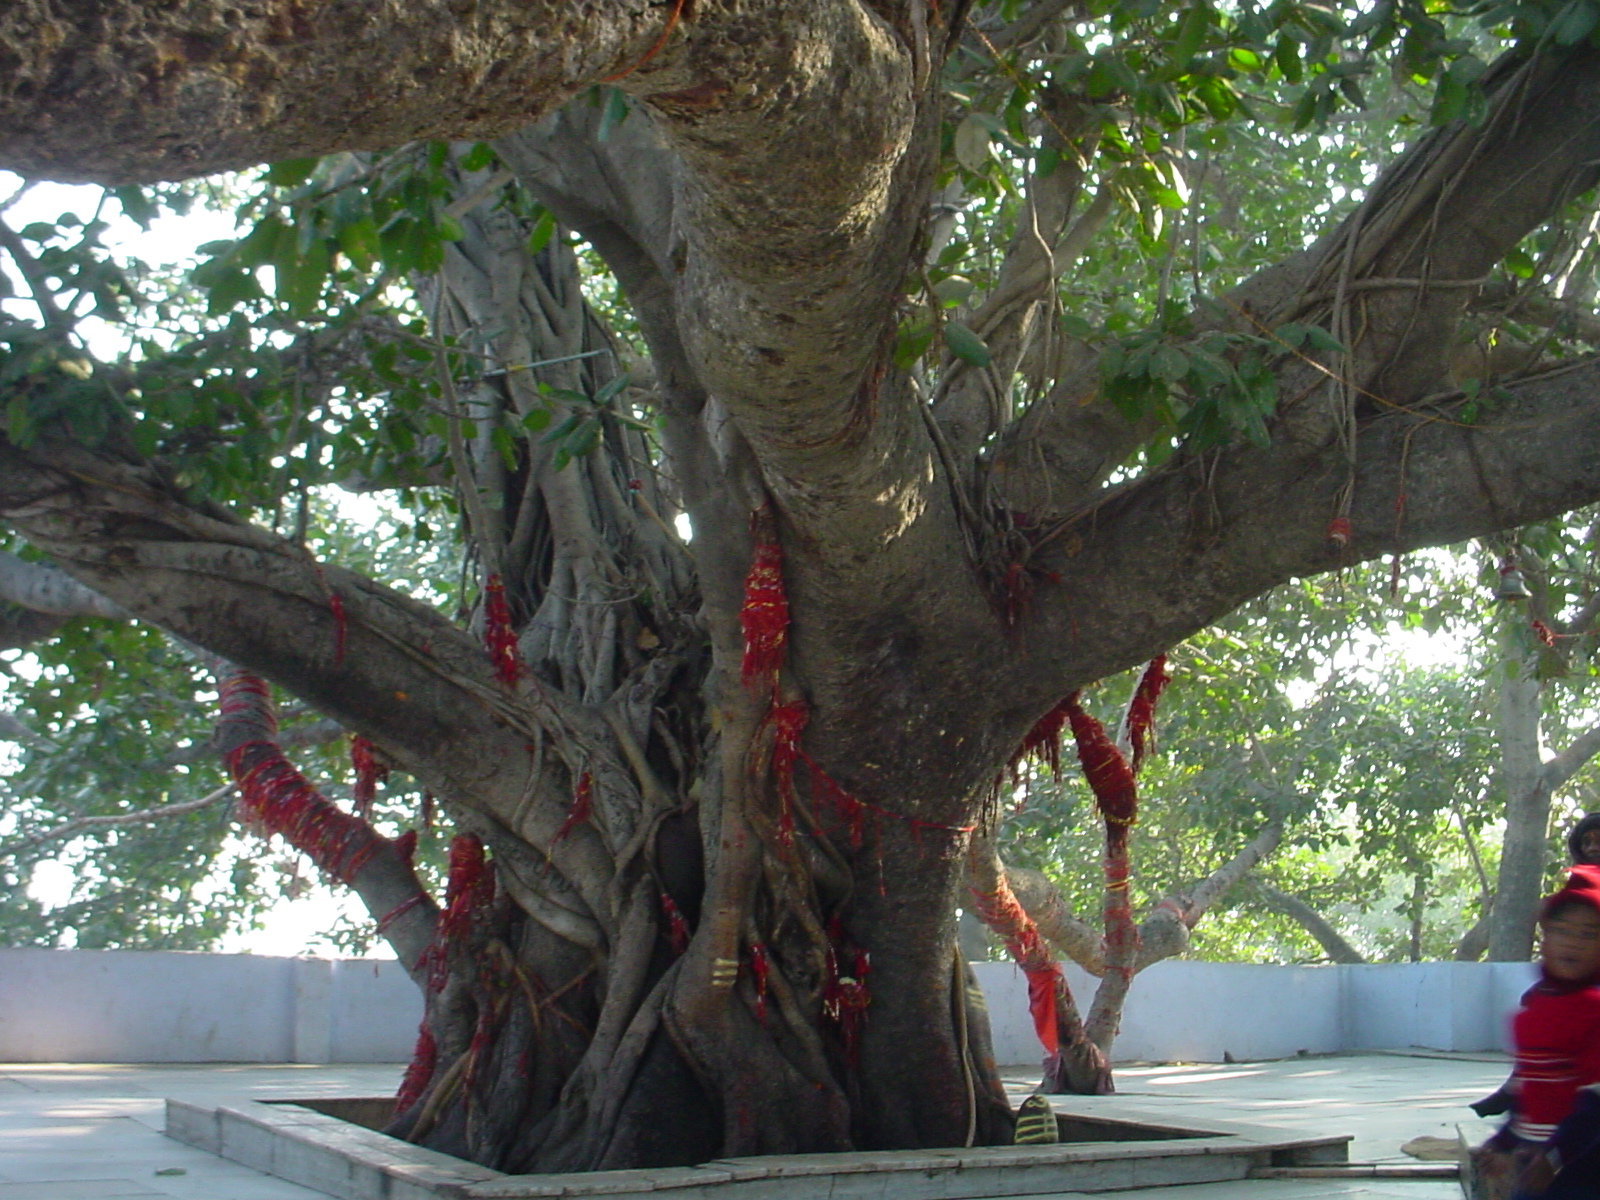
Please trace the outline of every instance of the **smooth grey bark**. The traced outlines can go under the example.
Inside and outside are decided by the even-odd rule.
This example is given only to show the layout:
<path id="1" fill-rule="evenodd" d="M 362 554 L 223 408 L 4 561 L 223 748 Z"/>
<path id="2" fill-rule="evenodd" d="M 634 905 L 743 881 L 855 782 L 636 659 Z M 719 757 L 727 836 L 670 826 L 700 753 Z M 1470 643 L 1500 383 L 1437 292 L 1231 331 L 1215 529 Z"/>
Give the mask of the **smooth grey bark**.
<path id="1" fill-rule="evenodd" d="M 1300 898 L 1258 881 L 1254 887 L 1270 905 L 1300 923 L 1317 941 L 1332 962 L 1340 964 L 1359 964 L 1367 961 L 1317 910 Z"/>
<path id="2" fill-rule="evenodd" d="M 1526 961 L 1531 957 L 1536 913 L 1543 882 L 1552 793 L 1548 786 L 1539 751 L 1542 687 L 1536 673 L 1536 656 L 1527 649 L 1526 618 L 1521 605 L 1513 602 L 1502 615 L 1498 729 L 1501 750 L 1500 783 L 1505 795 L 1506 824 L 1486 952 L 1488 961 Z"/>

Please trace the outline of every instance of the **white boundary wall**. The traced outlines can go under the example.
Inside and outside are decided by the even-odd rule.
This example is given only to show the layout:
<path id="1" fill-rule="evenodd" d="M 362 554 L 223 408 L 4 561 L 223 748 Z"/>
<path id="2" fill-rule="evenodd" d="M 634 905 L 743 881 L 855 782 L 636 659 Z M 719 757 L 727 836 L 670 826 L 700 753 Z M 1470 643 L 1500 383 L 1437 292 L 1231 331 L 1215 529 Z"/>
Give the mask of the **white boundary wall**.
<path id="1" fill-rule="evenodd" d="M 394 960 L 282 958 L 194 953 L 0 949 L 0 1062 L 387 1062 L 408 1060 L 421 1013 L 421 995 Z M 1436 963 L 1345 966 L 1291 967 L 1170 960 L 1153 965 L 1135 978 L 1114 1052 L 1118 1060 L 1209 1062 L 1369 1049 L 1493 1050 L 1502 1048 L 1506 1021 L 1534 974 L 1529 964 Z M 1042 1056 L 1027 1012 L 1025 980 L 1010 963 L 975 963 L 974 968 L 987 999 L 998 1061 L 1030 1064 Z M 1082 1011 L 1087 1011 L 1097 980 L 1069 965 L 1067 978 Z"/>
<path id="2" fill-rule="evenodd" d="M 0 948 L 0 1061 L 159 1062 L 387 1062 L 408 1060 L 422 1010 L 420 993 L 395 960 L 288 958 L 197 953 Z"/>
<path id="3" fill-rule="evenodd" d="M 1117 1060 L 1208 1062 L 1291 1057 L 1302 1051 L 1313 1054 L 1373 1049 L 1500 1050 L 1506 1047 L 1507 1023 L 1521 995 L 1536 977 L 1530 963 L 1436 963 L 1298 967 L 1169 960 L 1154 964 L 1134 978 L 1113 1052 Z M 1026 984 L 1021 971 L 1010 963 L 974 963 L 988 1005 L 998 1061 L 1027 1063 L 1042 1057 L 1027 1009 Z M 1082 1013 L 1087 1013 L 1098 980 L 1069 964 L 1066 978 Z"/>

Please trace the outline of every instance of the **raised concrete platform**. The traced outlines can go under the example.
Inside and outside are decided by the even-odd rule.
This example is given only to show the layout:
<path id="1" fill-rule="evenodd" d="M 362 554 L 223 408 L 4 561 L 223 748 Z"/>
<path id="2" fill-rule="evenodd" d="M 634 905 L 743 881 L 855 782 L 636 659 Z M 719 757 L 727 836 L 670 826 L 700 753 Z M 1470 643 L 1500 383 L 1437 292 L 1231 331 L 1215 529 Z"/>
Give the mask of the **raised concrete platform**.
<path id="1" fill-rule="evenodd" d="M 1213 1120 L 1131 1112 L 1115 1098 L 1052 1097 L 1067 1145 L 770 1156 L 716 1160 L 691 1167 L 564 1174 L 506 1175 L 404 1143 L 329 1113 L 378 1108 L 370 1098 L 349 1098 L 338 1105 L 167 1100 L 167 1136 L 343 1200 L 511 1200 L 587 1196 L 602 1200 L 640 1200 L 670 1191 L 673 1200 L 949 1200 L 1105 1192 L 1246 1179 L 1255 1168 L 1304 1166 L 1345 1161 L 1351 1135 L 1323 1134 Z"/>
<path id="2" fill-rule="evenodd" d="M 165 1096 L 182 1096 L 223 1105 L 236 1101 L 392 1094 L 403 1068 L 398 1064 L 318 1066 L 284 1064 L 108 1065 L 27 1063 L 0 1067 L 0 1200 L 99 1200 L 116 1196 L 148 1200 L 327 1200 L 328 1192 L 309 1189 L 162 1136 Z M 1477 1141 L 1494 1127 L 1473 1117 L 1464 1105 L 1493 1089 L 1507 1073 L 1503 1058 L 1452 1055 L 1428 1057 L 1361 1055 L 1225 1065 L 1119 1065 L 1119 1107 L 1195 1120 L 1284 1125 L 1311 1136 L 1352 1132 L 1351 1158 L 1407 1163 L 1398 1146 L 1416 1135 L 1453 1136 L 1457 1122 Z M 1358 1178 L 1225 1180 L 1119 1193 L 1155 1200 L 1459 1200 L 1459 1186 L 1449 1179 Z M 1020 1093 L 1037 1081 L 1033 1070 L 1019 1067 L 1006 1075 Z"/>

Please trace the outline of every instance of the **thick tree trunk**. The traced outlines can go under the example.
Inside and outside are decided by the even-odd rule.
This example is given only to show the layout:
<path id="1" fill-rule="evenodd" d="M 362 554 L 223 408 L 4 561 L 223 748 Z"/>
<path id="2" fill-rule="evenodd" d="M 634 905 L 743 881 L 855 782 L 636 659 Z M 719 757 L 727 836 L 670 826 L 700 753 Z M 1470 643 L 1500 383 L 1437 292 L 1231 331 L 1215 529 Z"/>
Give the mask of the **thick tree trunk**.
<path id="1" fill-rule="evenodd" d="M 1508 602 L 1503 613 L 1499 721 L 1501 749 L 1500 781 L 1506 797 L 1506 827 L 1495 891 L 1496 900 L 1489 918 L 1488 961 L 1527 961 L 1532 955 L 1535 920 L 1547 862 L 1547 837 L 1552 801 L 1539 750 L 1542 687 L 1521 603 Z"/>

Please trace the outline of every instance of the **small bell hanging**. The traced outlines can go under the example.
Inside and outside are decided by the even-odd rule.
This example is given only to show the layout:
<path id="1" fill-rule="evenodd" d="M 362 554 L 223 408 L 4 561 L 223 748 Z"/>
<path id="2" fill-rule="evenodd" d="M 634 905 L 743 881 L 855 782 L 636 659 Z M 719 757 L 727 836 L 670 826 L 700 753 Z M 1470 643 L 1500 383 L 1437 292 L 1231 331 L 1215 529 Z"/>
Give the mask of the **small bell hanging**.
<path id="1" fill-rule="evenodd" d="M 1531 599 L 1531 594 L 1526 585 L 1524 575 L 1512 561 L 1508 561 L 1500 570 L 1496 593 L 1497 600 L 1503 602 L 1511 602 Z"/>

